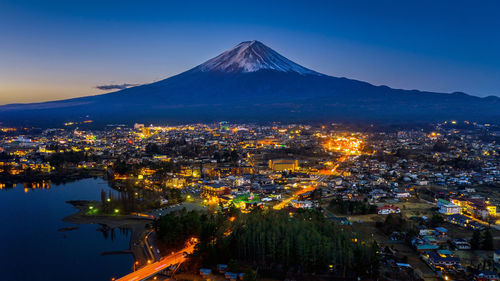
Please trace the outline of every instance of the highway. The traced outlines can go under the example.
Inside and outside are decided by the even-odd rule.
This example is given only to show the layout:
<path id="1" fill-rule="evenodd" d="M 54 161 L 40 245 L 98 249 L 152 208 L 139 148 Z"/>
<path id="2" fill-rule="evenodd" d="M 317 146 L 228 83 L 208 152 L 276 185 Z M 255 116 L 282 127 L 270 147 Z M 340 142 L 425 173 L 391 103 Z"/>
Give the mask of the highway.
<path id="1" fill-rule="evenodd" d="M 153 276 L 162 271 L 170 266 L 183 263 L 186 259 L 185 254 L 192 254 L 197 243 L 189 242 L 187 246 L 181 250 L 163 258 L 156 262 L 147 265 L 138 270 L 127 275 L 121 278 L 117 279 L 117 281 L 139 281 L 144 280 Z"/>

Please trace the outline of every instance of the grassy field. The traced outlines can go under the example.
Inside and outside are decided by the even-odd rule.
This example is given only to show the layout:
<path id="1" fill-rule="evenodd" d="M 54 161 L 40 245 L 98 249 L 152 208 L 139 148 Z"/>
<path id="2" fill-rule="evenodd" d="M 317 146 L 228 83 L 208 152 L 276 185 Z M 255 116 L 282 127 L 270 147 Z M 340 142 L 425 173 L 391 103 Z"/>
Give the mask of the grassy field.
<path id="1" fill-rule="evenodd" d="M 431 217 L 434 213 L 435 212 L 431 209 L 436 207 L 434 205 L 424 202 L 414 202 L 408 201 L 410 202 L 403 202 L 395 204 L 394 205 L 400 208 L 402 213 L 408 218 L 415 216 L 419 217 L 424 216 Z"/>

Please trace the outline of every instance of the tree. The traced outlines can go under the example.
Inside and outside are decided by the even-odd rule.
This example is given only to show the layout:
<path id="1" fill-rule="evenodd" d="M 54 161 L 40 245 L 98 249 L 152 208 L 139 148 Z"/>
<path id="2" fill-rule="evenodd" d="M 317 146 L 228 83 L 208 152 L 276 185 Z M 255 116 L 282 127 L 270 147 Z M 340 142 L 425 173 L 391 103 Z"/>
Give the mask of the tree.
<path id="1" fill-rule="evenodd" d="M 481 234 L 480 230 L 476 229 L 475 229 L 472 236 L 470 243 L 473 250 L 476 250 L 480 248 L 481 238 Z"/>
<path id="2" fill-rule="evenodd" d="M 247 269 L 244 274 L 244 276 L 243 280 L 246 281 L 255 281 L 257 280 L 257 276 L 255 271 L 251 269 Z"/>
<path id="3" fill-rule="evenodd" d="M 334 265 L 337 272 L 344 272 L 345 277 L 377 278 L 379 265 L 378 246 L 374 243 L 361 243 L 357 239 L 353 241 L 353 233 L 326 219 L 319 210 L 299 210 L 291 217 L 287 211 L 270 211 L 255 209 L 251 212 L 234 214 L 236 209 L 232 211 L 211 213 L 200 213 L 196 211 L 183 211 L 168 214 L 155 221 L 155 225 L 161 244 L 167 248 L 172 249 L 178 248 L 189 237 L 199 237 L 198 254 L 202 259 L 205 266 L 213 266 L 217 263 L 228 263 L 232 269 L 239 268 L 242 263 L 251 264 L 265 270 L 278 267 L 284 269 L 294 268 L 304 272 L 314 272 L 327 270 L 330 265 Z M 256 280 L 256 274 L 248 271 L 244 280 Z"/>
<path id="4" fill-rule="evenodd" d="M 151 143 L 147 144 L 145 149 L 146 151 L 146 153 L 151 154 L 159 154 L 160 152 L 160 147 L 155 143 Z"/>
<path id="5" fill-rule="evenodd" d="M 430 220 L 430 225 L 434 227 L 442 224 L 443 220 L 442 216 L 441 216 L 437 214 L 433 214 Z"/>
<path id="6" fill-rule="evenodd" d="M 101 191 L 101 203 L 104 205 L 106 202 L 106 193 L 103 188 Z"/>
<path id="7" fill-rule="evenodd" d="M 493 250 L 493 237 L 490 229 L 486 229 L 488 230 L 485 230 L 484 235 L 482 247 L 483 250 Z"/>

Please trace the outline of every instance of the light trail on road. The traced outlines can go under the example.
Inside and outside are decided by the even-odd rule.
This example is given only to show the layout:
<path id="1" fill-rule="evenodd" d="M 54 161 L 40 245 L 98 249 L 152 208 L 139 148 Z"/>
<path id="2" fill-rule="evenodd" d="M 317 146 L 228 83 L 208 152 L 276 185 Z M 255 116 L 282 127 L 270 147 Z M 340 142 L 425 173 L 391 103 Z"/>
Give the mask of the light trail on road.
<path id="1" fill-rule="evenodd" d="M 169 266 L 178 264 L 182 263 L 187 259 L 185 255 L 193 253 L 196 243 L 189 243 L 189 245 L 181 250 L 163 258 L 159 261 L 145 266 L 144 267 L 121 278 L 117 279 L 117 281 L 137 281 L 144 280 L 155 275 Z"/>

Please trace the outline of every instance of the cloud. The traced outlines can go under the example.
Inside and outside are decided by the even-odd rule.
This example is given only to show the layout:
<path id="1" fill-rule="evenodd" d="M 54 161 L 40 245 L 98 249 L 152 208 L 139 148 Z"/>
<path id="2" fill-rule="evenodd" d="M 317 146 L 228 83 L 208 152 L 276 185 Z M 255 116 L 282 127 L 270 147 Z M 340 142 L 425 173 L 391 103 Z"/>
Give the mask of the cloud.
<path id="1" fill-rule="evenodd" d="M 118 84 L 100 85 L 94 87 L 97 89 L 106 91 L 113 90 L 120 90 L 140 85 L 141 84 L 129 84 L 125 83 L 123 84 Z"/>

